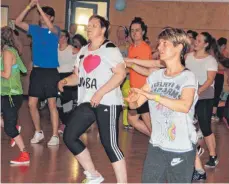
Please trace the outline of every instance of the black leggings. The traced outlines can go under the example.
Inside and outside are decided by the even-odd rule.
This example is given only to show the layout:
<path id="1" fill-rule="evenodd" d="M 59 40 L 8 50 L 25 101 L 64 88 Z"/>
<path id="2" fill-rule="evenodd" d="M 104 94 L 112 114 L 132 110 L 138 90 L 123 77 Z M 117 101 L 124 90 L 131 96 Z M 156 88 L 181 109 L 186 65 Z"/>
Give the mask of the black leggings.
<path id="1" fill-rule="evenodd" d="M 219 74 L 217 73 L 215 78 L 215 82 L 214 86 L 215 90 L 214 99 L 214 107 L 218 107 L 219 102 L 220 100 L 220 96 L 222 92 L 224 83 L 224 76 L 223 74 Z"/>
<path id="2" fill-rule="evenodd" d="M 227 98 L 224 110 L 224 116 L 229 122 L 229 96 L 228 94 Z"/>
<path id="3" fill-rule="evenodd" d="M 204 136 L 205 137 L 206 137 L 212 134 L 211 125 L 211 119 L 213 107 L 214 100 L 212 99 L 202 99 L 204 100 L 199 100 L 196 105 L 196 115 L 197 115 L 200 127 L 201 130 Z"/>
<path id="4" fill-rule="evenodd" d="M 12 97 L 12 101 L 11 102 L 9 96 L 1 96 L 1 102 L 2 114 L 4 122 L 4 130 L 7 135 L 12 138 L 18 137 L 19 133 L 16 127 L 18 118 L 18 112 L 22 104 L 23 100 L 23 96 L 21 95 L 13 95 L 15 96 L 10 96 Z"/>
<path id="5" fill-rule="evenodd" d="M 99 105 L 98 107 L 94 108 L 91 107 L 90 103 L 83 103 L 78 106 L 71 115 L 68 121 L 65 129 L 63 138 L 66 145 L 71 152 L 75 155 L 80 154 L 85 148 L 85 146 L 79 138 L 93 123 L 95 121 L 97 123 L 101 142 L 109 158 L 112 163 L 123 159 L 124 157 L 118 145 L 119 122 L 119 118 L 121 110 L 122 110 L 122 106 L 113 106 Z"/>

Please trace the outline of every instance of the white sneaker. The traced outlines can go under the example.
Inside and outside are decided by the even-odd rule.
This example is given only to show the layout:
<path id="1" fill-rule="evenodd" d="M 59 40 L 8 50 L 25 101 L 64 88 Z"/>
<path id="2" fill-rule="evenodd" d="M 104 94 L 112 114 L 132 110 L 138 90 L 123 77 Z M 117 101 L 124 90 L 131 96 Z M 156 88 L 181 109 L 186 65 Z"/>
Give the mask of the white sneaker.
<path id="1" fill-rule="evenodd" d="M 59 137 L 57 136 L 52 136 L 50 140 L 47 144 L 49 145 L 47 146 L 54 146 L 59 145 Z"/>
<path id="2" fill-rule="evenodd" d="M 104 181 L 104 178 L 100 175 L 101 176 L 96 175 L 92 175 L 90 172 L 86 171 L 84 171 L 85 176 L 86 174 L 86 179 L 84 179 L 82 183 L 95 184 L 99 184 Z"/>
<path id="3" fill-rule="evenodd" d="M 38 143 L 42 140 L 44 139 L 44 134 L 42 130 L 40 131 L 42 132 L 37 132 L 36 130 L 33 138 L 32 138 L 30 142 L 33 144 L 37 144 Z"/>
<path id="4" fill-rule="evenodd" d="M 204 137 L 201 130 L 199 129 L 197 132 L 198 139 L 202 139 Z"/>

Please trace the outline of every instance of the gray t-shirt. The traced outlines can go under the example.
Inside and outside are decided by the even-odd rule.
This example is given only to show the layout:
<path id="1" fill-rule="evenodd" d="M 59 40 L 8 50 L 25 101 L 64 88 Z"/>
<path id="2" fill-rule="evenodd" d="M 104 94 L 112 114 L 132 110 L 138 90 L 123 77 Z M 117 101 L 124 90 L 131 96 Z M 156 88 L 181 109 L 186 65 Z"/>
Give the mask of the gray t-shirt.
<path id="1" fill-rule="evenodd" d="M 158 94 L 164 97 L 167 97 L 171 99 L 179 99 L 181 96 L 183 88 L 195 88 L 195 93 L 194 100 L 190 110 L 188 113 L 177 112 L 170 109 L 157 102 L 151 100 L 147 101 L 149 102 L 150 113 L 152 126 L 152 132 L 150 140 L 151 144 L 156 147 L 160 147 L 162 150 L 174 152 L 187 152 L 193 150 L 192 144 L 195 144 L 197 141 L 197 137 L 195 129 L 193 125 L 193 120 L 195 105 L 198 99 L 197 91 L 198 87 L 198 83 L 196 79 L 194 74 L 189 70 L 185 70 L 177 76 L 171 77 L 166 76 L 164 73 L 166 69 L 162 69 L 152 73 L 147 79 L 147 83 L 151 86 L 151 92 Z"/>

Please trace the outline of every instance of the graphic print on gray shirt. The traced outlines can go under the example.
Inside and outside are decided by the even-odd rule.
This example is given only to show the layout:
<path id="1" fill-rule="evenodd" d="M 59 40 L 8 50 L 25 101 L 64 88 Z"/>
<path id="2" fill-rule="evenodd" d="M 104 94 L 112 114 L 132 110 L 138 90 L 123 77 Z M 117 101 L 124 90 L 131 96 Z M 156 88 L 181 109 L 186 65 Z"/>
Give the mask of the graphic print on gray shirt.
<path id="1" fill-rule="evenodd" d="M 180 99 L 181 95 L 184 88 L 195 88 L 195 93 L 193 103 L 191 108 L 188 113 L 177 112 L 172 110 L 153 100 L 149 100 L 149 104 L 150 112 L 152 127 L 152 132 L 150 140 L 150 143 L 166 151 L 177 152 L 186 152 L 193 149 L 192 143 L 196 144 L 197 138 L 195 128 L 192 123 L 194 114 L 195 105 L 198 99 L 197 91 L 198 87 L 198 83 L 193 73 L 189 70 L 185 70 L 177 76 L 173 77 L 169 77 L 164 74 L 166 69 L 162 69 L 152 73 L 147 79 L 147 83 L 151 86 L 151 92 L 173 99 Z"/>

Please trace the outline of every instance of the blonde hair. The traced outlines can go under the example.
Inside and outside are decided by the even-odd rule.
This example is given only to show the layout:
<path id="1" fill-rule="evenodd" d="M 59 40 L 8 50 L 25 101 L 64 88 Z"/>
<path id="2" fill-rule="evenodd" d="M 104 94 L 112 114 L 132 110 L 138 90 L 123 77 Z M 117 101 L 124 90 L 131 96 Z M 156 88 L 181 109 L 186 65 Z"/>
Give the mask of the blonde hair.
<path id="1" fill-rule="evenodd" d="M 191 45 L 191 43 L 190 39 L 189 39 L 187 34 L 184 30 L 176 28 L 169 27 L 165 27 L 160 33 L 158 36 L 158 40 L 161 39 L 168 40 L 173 43 L 174 46 L 178 46 L 180 43 L 183 47 L 182 51 L 181 49 L 180 57 L 182 65 L 186 66 L 185 65 L 185 61 L 184 57 L 186 53 L 187 54 Z"/>

